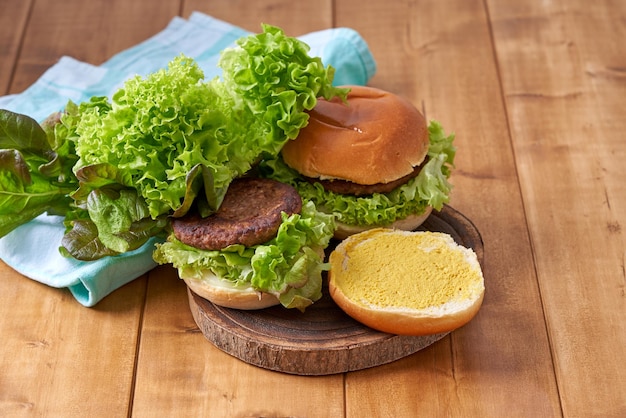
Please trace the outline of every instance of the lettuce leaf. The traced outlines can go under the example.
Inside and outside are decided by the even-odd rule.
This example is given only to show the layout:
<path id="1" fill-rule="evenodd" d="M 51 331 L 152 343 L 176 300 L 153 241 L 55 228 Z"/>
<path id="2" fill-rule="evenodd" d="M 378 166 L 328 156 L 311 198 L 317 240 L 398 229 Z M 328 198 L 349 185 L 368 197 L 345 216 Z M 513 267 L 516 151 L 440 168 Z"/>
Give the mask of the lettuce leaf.
<path id="1" fill-rule="evenodd" d="M 252 155 L 246 154 L 247 148 L 243 148 L 241 154 L 233 155 L 233 147 L 244 142 L 244 130 L 229 128 L 228 137 L 224 135 L 227 125 L 236 118 L 228 118 L 228 112 L 236 106 L 229 97 L 222 97 L 210 83 L 202 83 L 203 75 L 201 70 L 193 60 L 181 56 L 172 61 L 166 70 L 161 70 L 144 78 L 136 77 L 126 82 L 124 86 L 114 94 L 110 105 L 104 97 L 96 97 L 78 107 L 76 151 L 80 158 L 75 168 L 76 172 L 91 166 L 108 165 L 116 168 L 120 178 L 126 178 L 145 201 L 153 218 L 177 210 L 183 203 L 187 188 L 187 175 L 195 165 L 201 164 L 211 171 L 215 182 L 214 188 L 222 190 L 222 197 L 229 181 L 241 170 L 249 169 Z M 220 205 L 219 192 L 209 203 L 214 209 Z M 87 178 L 81 185 L 81 189 L 96 189 Z M 240 122 L 249 125 L 251 121 L 242 120 Z M 77 196 L 89 194 L 82 190 Z M 244 111 L 236 114 L 246 116 Z"/>
<path id="2" fill-rule="evenodd" d="M 306 111 L 315 108 L 318 96 L 329 100 L 337 95 L 345 99 L 349 90 L 331 86 L 335 70 L 331 67 L 325 68 L 320 58 L 308 56 L 309 45 L 295 38 L 287 37 L 279 28 L 269 25 L 263 25 L 263 33 L 240 39 L 238 43 L 239 47 L 228 49 L 222 52 L 219 65 L 224 71 L 223 77 L 225 86 L 245 102 L 248 108 L 264 125 L 267 135 L 260 139 L 259 145 L 270 154 L 276 155 L 280 150 L 287 139 L 294 139 L 302 127 L 306 126 L 309 117 Z"/>
<path id="3" fill-rule="evenodd" d="M 334 215 L 338 222 L 353 225 L 385 225 L 413 214 L 422 214 L 428 205 L 439 211 L 448 200 L 452 186 L 448 180 L 453 166 L 456 150 L 453 144 L 454 134 L 446 135 L 441 125 L 435 121 L 431 121 L 428 127 L 430 144 L 428 154 L 429 159 L 420 172 L 414 179 L 386 194 L 377 193 L 367 196 L 344 195 L 327 191 L 318 183 L 310 183 L 302 179 L 296 171 L 290 168 L 279 158 L 266 160 L 262 164 L 260 171 L 263 176 L 272 178 L 292 185 L 297 189 L 304 201 L 312 201 L 320 210 Z"/>
<path id="4" fill-rule="evenodd" d="M 111 98 L 95 97 L 84 103 L 68 105 L 62 121 L 74 143 L 78 158 L 73 172 L 80 181 L 78 189 L 72 193 L 76 207 L 85 208 L 91 196 L 102 188 L 133 189 L 148 210 L 140 213 L 129 207 L 123 210 L 119 206 L 124 200 L 116 200 L 115 220 L 89 212 L 103 246 L 116 252 L 137 246 L 139 235 L 118 232 L 115 239 L 109 231 L 109 224 L 130 225 L 141 220 L 134 217 L 141 214 L 144 225 L 165 216 L 183 217 L 192 206 L 196 206 L 203 216 L 208 216 L 218 209 L 232 180 L 247 172 L 262 158 L 275 157 L 286 142 L 296 137 L 299 130 L 308 123 L 308 111 L 314 107 L 318 97 L 345 97 L 347 89 L 332 87 L 333 67 L 324 67 L 320 59 L 307 56 L 309 47 L 301 41 L 287 36 L 277 27 L 264 25 L 262 33 L 241 38 L 235 47 L 223 51 L 218 65 L 223 69 L 223 75 L 207 81 L 197 63 L 183 55 L 176 57 L 166 68 L 142 78 L 138 76 L 127 81 Z M 94 229 L 80 227 L 68 238 L 81 240 L 80 232 Z M 155 222 L 149 229 L 159 234 L 159 223 Z M 86 236 L 82 241 L 88 242 L 94 237 Z M 132 240 L 125 244 L 120 239 Z"/>
<path id="5" fill-rule="evenodd" d="M 89 165 L 104 164 L 114 166 L 130 179 L 146 202 L 153 218 L 165 213 L 176 212 L 176 216 L 182 216 L 191 205 L 185 198 L 192 200 L 200 193 L 208 208 L 206 216 L 217 209 L 232 179 L 248 171 L 263 154 L 276 155 L 287 140 L 292 139 L 309 120 L 306 111 L 313 108 L 319 95 L 330 97 L 345 91 L 332 87 L 333 69 L 322 66 L 321 59 L 307 56 L 308 46 L 297 39 L 285 36 L 280 29 L 266 25 L 263 33 L 238 40 L 239 47 L 223 50 L 219 65 L 223 70 L 223 76 L 203 83 L 204 73 L 192 59 L 182 56 L 176 57 L 166 68 L 144 78 L 138 77 L 129 80 L 114 94 L 110 103 L 103 97 L 96 97 L 78 107 L 76 151 L 80 158 L 74 170 L 79 170 Z M 189 189 L 196 179 L 210 179 L 207 189 L 189 193 Z M 192 170 L 202 172 L 203 176 L 187 179 Z M 80 187 L 90 187 L 87 182 Z"/>
<path id="6" fill-rule="evenodd" d="M 257 290 L 276 295 L 283 306 L 303 310 L 321 297 L 322 279 L 322 271 L 328 268 L 322 259 L 323 249 L 327 247 L 334 232 L 335 226 L 333 217 L 317 211 L 313 202 L 304 202 L 301 214 L 283 215 L 283 220 L 276 237 L 267 243 L 251 247 L 240 245 L 232 245 L 220 251 L 204 251 L 185 244 L 170 235 L 167 241 L 158 245 L 152 257 L 160 264 L 171 264 L 178 269 L 180 276 L 201 279 L 203 271 L 209 270 L 219 277 L 237 286 L 250 286 Z"/>
<path id="7" fill-rule="evenodd" d="M 0 109 L 0 236 L 4 236 L 18 226 L 31 220 L 45 212 L 62 214 L 71 207 L 71 199 L 67 196 L 76 186 L 76 180 L 71 173 L 71 168 L 76 160 L 73 148 L 61 134 L 56 141 L 50 141 L 56 137 L 53 133 L 56 124 L 50 122 L 42 125 L 28 116 Z"/>
<path id="8" fill-rule="evenodd" d="M 218 209 L 231 181 L 247 172 L 262 158 L 275 157 L 286 141 L 293 139 L 308 122 L 308 111 L 315 106 L 317 98 L 345 97 L 348 90 L 331 86 L 335 69 L 323 66 L 320 58 L 309 57 L 309 46 L 295 38 L 288 37 L 277 27 L 264 24 L 262 33 L 243 37 L 237 41 L 237 46 L 223 51 L 218 65 L 224 74 L 206 81 L 203 72 L 195 61 L 183 55 L 176 57 L 163 69 L 143 77 L 137 76 L 130 79 L 110 97 L 93 97 L 82 103 L 68 102 L 63 113 L 40 125 L 28 116 L 0 110 L 0 237 L 44 212 L 65 215 L 66 235 L 62 243 L 61 253 L 83 260 L 91 260 L 136 249 L 150 237 L 165 234 L 168 216 L 184 216 L 191 207 L 197 207 L 203 216 L 208 216 Z"/>

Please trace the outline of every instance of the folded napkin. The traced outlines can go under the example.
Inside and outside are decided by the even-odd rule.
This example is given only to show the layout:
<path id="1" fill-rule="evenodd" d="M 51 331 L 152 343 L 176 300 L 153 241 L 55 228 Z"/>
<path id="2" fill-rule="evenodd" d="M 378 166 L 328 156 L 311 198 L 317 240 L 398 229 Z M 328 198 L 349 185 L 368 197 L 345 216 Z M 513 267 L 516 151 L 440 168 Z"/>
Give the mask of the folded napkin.
<path id="1" fill-rule="evenodd" d="M 31 86 L 20 94 L 0 97 L 0 108 L 28 115 L 40 121 L 55 111 L 62 110 L 69 100 L 79 103 L 93 96 L 109 96 L 121 86 L 126 79 L 136 75 L 144 76 L 166 66 L 169 61 L 182 53 L 195 59 L 203 70 L 207 80 L 220 75 L 221 70 L 217 67 L 220 51 L 234 44 L 237 39 L 248 34 L 245 30 L 195 11 L 187 20 L 176 16 L 164 30 L 147 40 L 116 55 L 99 67 L 64 56 Z M 156 266 L 152 258 L 155 240 L 150 241 L 137 250 L 117 256 L 90 262 L 83 262 L 61 256 L 58 250 L 64 232 L 63 217 L 42 215 L 32 221 L 19 227 L 0 239 L 0 258 L 8 265 L 25 276 L 53 287 L 69 289 L 78 302 L 85 306 L 92 307 L 116 289 L 144 274 Z M 376 65 L 366 43 L 358 33 L 348 28 L 335 28 L 310 33 L 299 37 L 311 47 L 310 54 L 321 58 L 325 65 L 331 65 L 336 69 L 334 85 L 352 84 L 365 85 L 376 71 Z"/>

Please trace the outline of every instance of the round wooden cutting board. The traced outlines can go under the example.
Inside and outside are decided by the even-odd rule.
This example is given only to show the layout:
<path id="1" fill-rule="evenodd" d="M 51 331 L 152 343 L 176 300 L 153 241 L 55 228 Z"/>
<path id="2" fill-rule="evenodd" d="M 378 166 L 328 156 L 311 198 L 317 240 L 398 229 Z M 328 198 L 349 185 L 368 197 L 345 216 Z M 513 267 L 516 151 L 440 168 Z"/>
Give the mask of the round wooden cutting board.
<path id="1" fill-rule="evenodd" d="M 345 314 L 331 299 L 325 287 L 322 298 L 311 306 L 303 313 L 295 309 L 286 309 L 280 306 L 254 311 L 238 310 L 217 306 L 188 290 L 190 308 L 195 321 L 205 337 L 219 349 L 250 364 L 271 370 L 300 375 L 324 375 L 359 370 L 388 363 L 412 354 L 443 338 L 446 334 L 423 336 L 401 336 L 383 333 L 371 329 L 357 322 Z M 449 233 L 459 244 L 473 249 L 482 265 L 483 259 L 483 244 L 479 232 L 468 218 L 446 205 L 441 212 L 433 212 L 420 229 Z"/>

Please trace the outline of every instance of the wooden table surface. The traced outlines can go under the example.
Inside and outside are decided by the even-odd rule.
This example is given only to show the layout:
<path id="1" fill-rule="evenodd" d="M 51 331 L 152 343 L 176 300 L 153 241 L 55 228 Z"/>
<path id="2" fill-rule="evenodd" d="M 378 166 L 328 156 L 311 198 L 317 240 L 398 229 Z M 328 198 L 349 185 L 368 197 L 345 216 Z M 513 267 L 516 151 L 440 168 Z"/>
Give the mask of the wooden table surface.
<path id="1" fill-rule="evenodd" d="M 161 266 L 113 293 L 93 308 L 81 307 L 66 290 L 54 289 L 27 279 L 0 262 L 0 416 L 91 417 L 247 417 L 252 416 L 281 417 L 440 417 L 626 417 L 626 248 L 622 223 L 626 223 L 626 55 L 626 2 L 617 0 L 493 0 L 391 1 L 329 0 L 324 2 L 276 0 L 96 1 L 0 0 L 0 94 L 20 93 L 64 54 L 95 65 L 161 31 L 174 16 L 188 17 L 192 11 L 200 11 L 256 32 L 262 22 L 278 25 L 293 37 L 319 29 L 344 26 L 357 30 L 369 44 L 379 68 L 370 84 L 405 96 L 456 135 L 457 156 L 451 205 L 472 220 L 484 238 L 486 295 L 481 311 L 472 322 L 422 351 L 384 366 L 336 375 L 309 377 L 279 373 L 249 365 L 213 347 L 198 329 L 191 316 L 184 284 L 171 267 Z"/>

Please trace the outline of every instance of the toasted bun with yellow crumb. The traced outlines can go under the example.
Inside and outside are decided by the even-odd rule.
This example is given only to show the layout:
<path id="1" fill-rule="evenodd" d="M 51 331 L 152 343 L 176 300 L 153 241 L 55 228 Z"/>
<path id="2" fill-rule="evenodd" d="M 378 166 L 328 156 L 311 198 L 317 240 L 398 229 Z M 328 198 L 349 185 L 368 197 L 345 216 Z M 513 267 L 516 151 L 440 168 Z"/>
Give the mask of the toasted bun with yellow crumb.
<path id="1" fill-rule="evenodd" d="M 406 335 L 426 335 L 448 332 L 463 326 L 475 316 L 481 306 L 484 294 L 484 280 L 478 258 L 472 250 L 457 244 L 450 235 L 437 232 L 412 232 L 378 228 L 353 235 L 342 241 L 330 255 L 329 287 L 330 295 L 340 308 L 356 320 L 374 329 L 388 333 Z"/>

